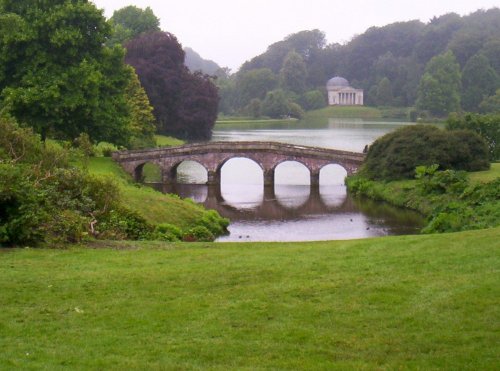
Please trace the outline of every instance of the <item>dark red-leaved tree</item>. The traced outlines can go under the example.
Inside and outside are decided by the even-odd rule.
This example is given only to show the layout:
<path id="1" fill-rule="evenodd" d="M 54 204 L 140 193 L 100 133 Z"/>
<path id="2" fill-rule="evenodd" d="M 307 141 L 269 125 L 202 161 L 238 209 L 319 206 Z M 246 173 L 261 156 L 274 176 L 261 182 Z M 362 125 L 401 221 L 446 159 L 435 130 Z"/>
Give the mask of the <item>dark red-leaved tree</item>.
<path id="1" fill-rule="evenodd" d="M 126 44 L 126 62 L 134 67 L 153 107 L 159 133 L 187 139 L 210 139 L 211 131 L 216 119 L 218 100 L 218 94 L 217 89 L 208 76 L 199 73 L 191 74 L 184 64 L 184 51 L 174 35 L 164 32 L 154 32 L 141 35 Z"/>

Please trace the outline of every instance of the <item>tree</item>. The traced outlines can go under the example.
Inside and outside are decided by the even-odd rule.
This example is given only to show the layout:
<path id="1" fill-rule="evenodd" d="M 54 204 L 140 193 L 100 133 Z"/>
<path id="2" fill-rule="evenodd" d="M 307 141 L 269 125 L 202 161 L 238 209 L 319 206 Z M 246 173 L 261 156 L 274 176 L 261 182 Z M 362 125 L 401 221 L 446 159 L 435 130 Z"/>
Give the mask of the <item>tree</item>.
<path id="1" fill-rule="evenodd" d="M 76 1 L 62 0 L 31 2 L 24 0 L 3 0 L 0 4 L 0 25 L 11 25 L 3 29 L 0 41 L 0 53 L 1 69 L 0 78 L 1 104 L 22 124 L 32 126 L 44 138 L 49 134 L 64 138 L 73 139 L 84 131 L 95 141 L 102 140 L 126 145 L 129 135 L 127 129 L 128 111 L 124 91 L 130 77 L 123 62 L 124 51 L 121 47 L 110 49 L 102 46 L 111 32 L 101 12 L 90 2 L 83 0 Z"/>
<path id="2" fill-rule="evenodd" d="M 467 62 L 462 72 L 462 105 L 465 110 L 470 111 L 479 111 L 479 106 L 483 99 L 494 94 L 496 89 L 500 87 L 500 80 L 494 69 L 490 65 L 488 60 L 483 54 L 477 54 L 470 58 Z"/>
<path id="3" fill-rule="evenodd" d="M 126 89 L 126 94 L 127 102 L 130 112 L 130 117 L 129 128 L 132 136 L 131 141 L 131 148 L 135 149 L 153 147 L 155 146 L 154 134 L 156 130 L 156 123 L 152 108 L 146 93 L 141 85 L 138 77 L 132 67 L 129 67 L 131 76 L 129 83 Z"/>
<path id="4" fill-rule="evenodd" d="M 283 66 L 280 72 L 281 86 L 283 89 L 291 91 L 298 94 L 302 94 L 304 91 L 306 86 L 307 72 L 307 68 L 301 55 L 294 51 L 290 51 L 287 55 L 283 63 Z"/>
<path id="5" fill-rule="evenodd" d="M 474 171 L 489 169 L 488 152 L 486 143 L 482 137 L 471 131 L 458 130 L 454 131 L 444 131 L 430 125 L 413 125 L 398 129 L 379 138 L 370 146 L 365 162 L 363 172 L 372 179 L 393 179 L 414 178 L 416 166 L 429 166 L 435 164 L 439 165 L 442 170 L 448 169 Z"/>
<path id="6" fill-rule="evenodd" d="M 427 110 L 436 115 L 445 115 L 451 112 L 458 111 L 460 107 L 460 98 L 461 78 L 460 69 L 453 54 L 449 51 L 433 58 L 427 64 L 424 75 L 421 80 L 419 86 L 417 102 L 417 107 L 422 110 Z"/>
<path id="7" fill-rule="evenodd" d="M 218 101 L 217 90 L 211 79 L 199 73 L 191 74 L 184 64 L 184 51 L 174 35 L 163 32 L 156 32 L 143 34 L 127 43 L 126 46 L 127 50 L 126 61 L 134 67 L 153 107 L 153 112 L 156 119 L 158 133 L 189 139 L 208 139 L 215 121 Z"/>
<path id="8" fill-rule="evenodd" d="M 280 118 L 284 116 L 289 114 L 290 107 L 285 92 L 279 89 L 267 93 L 262 105 L 262 110 L 263 114 L 272 118 Z"/>
<path id="9" fill-rule="evenodd" d="M 276 76 L 269 68 L 264 68 L 262 69 L 257 69 L 248 71 L 238 75 L 236 79 L 236 89 L 239 99 L 239 107 L 245 107 L 253 98 L 261 99 L 265 99 L 266 93 L 276 88 L 278 81 Z"/>
<path id="10" fill-rule="evenodd" d="M 302 102 L 303 107 L 307 110 L 314 110 L 322 108 L 326 106 L 326 102 L 324 94 L 321 91 L 317 90 L 312 90 L 314 91 L 309 91 L 305 93 L 303 97 Z"/>
<path id="11" fill-rule="evenodd" d="M 160 31 L 160 20 L 154 14 L 151 8 L 149 6 L 144 10 L 135 6 L 130 5 L 115 11 L 110 19 L 113 29 L 113 34 L 109 42 L 112 45 L 125 43 L 125 42 L 138 36 L 142 33 Z"/>
<path id="12" fill-rule="evenodd" d="M 377 87 L 377 89 L 376 102 L 378 106 L 390 106 L 392 103 L 393 99 L 393 95 L 392 86 L 390 80 L 386 77 L 384 77 L 379 83 Z"/>
<path id="13" fill-rule="evenodd" d="M 495 94 L 495 95 L 488 97 L 485 98 L 481 103 L 479 107 L 481 112 L 484 113 L 491 113 L 500 112 L 500 89 L 498 89 Z"/>
<path id="14" fill-rule="evenodd" d="M 213 127 L 217 118 L 218 104 L 219 99 L 217 89 L 213 82 L 211 77 L 198 71 L 192 74 L 185 70 L 183 75 L 181 101 L 179 109 L 179 119 L 178 124 L 172 127 L 172 132 L 181 137 L 187 139 L 201 139 L 206 140 L 211 138 Z"/>

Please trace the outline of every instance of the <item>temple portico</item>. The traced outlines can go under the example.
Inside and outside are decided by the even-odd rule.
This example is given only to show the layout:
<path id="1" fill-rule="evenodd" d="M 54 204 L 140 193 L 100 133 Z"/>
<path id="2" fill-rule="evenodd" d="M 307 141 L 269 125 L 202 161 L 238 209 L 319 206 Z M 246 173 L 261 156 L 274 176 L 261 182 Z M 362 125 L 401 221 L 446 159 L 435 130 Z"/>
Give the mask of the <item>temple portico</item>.
<path id="1" fill-rule="evenodd" d="M 331 79 L 327 82 L 328 101 L 329 105 L 364 105 L 363 98 L 363 89 L 356 89 L 350 86 L 348 81 L 341 77 L 335 77 Z"/>

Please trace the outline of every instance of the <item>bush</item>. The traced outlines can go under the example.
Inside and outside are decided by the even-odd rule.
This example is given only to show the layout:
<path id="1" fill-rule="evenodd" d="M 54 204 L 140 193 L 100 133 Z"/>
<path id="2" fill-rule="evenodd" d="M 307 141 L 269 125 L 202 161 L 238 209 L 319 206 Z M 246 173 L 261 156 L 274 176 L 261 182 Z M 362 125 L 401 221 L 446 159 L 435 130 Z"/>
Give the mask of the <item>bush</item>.
<path id="1" fill-rule="evenodd" d="M 99 142 L 95 147 L 95 152 L 96 156 L 109 157 L 111 157 L 112 153 L 119 150 L 118 147 L 113 144 L 106 142 Z"/>
<path id="2" fill-rule="evenodd" d="M 156 226 L 154 234 L 153 239 L 157 240 L 161 240 L 171 242 L 176 242 L 181 240 L 183 235 L 181 229 L 173 225 L 165 223 L 163 223 Z"/>
<path id="3" fill-rule="evenodd" d="M 482 115 L 478 114 L 468 114 L 461 116 L 454 114 L 449 116 L 446 124 L 447 130 L 455 130 L 466 129 L 474 131 L 486 140 L 488 147 L 490 161 L 500 160 L 500 113 L 495 114 Z"/>
<path id="4" fill-rule="evenodd" d="M 429 166 L 433 164 L 438 164 L 440 169 L 444 170 L 448 169 L 474 171 L 488 169 L 489 165 L 486 142 L 477 134 L 469 131 L 444 131 L 429 125 L 412 125 L 391 132 L 376 140 L 369 148 L 362 173 L 372 179 L 394 180 L 399 179 L 411 179 L 414 175 L 414 169 L 418 166 Z"/>
<path id="5" fill-rule="evenodd" d="M 438 165 L 435 164 L 428 167 L 420 166 L 416 168 L 416 177 L 419 181 L 418 184 L 422 190 L 422 192 L 427 194 L 432 193 L 441 194 L 445 193 L 452 194 L 461 194 L 467 186 L 467 173 L 464 171 L 447 170 L 443 171 L 437 171 Z"/>
<path id="6" fill-rule="evenodd" d="M 192 228 L 191 228 L 186 232 L 184 233 L 183 237 L 183 241 L 190 242 L 211 242 L 215 240 L 215 238 L 213 234 L 206 227 L 202 226 L 196 226 Z"/>

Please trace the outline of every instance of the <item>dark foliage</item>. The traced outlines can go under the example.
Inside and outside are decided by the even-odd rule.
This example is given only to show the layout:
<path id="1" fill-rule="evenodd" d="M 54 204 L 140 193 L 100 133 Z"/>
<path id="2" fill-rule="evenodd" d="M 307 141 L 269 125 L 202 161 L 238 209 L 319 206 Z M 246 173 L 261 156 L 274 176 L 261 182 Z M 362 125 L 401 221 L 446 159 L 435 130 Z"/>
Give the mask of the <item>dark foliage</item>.
<path id="1" fill-rule="evenodd" d="M 466 114 L 462 116 L 454 115 L 450 115 L 447 121 L 447 129 L 452 130 L 468 129 L 477 133 L 485 139 L 488 145 L 490 160 L 494 161 L 500 159 L 500 113 L 490 114 L 485 115 L 475 114 Z"/>
<path id="2" fill-rule="evenodd" d="M 155 32 L 142 35 L 126 44 L 127 51 L 126 62 L 134 67 L 153 107 L 159 133 L 189 139 L 205 139 L 210 138 L 212 128 L 215 122 L 218 103 L 217 90 L 209 77 L 199 73 L 191 74 L 184 64 L 185 54 L 175 36 L 165 32 Z"/>
<path id="3" fill-rule="evenodd" d="M 153 228 L 139 215 L 127 209 L 120 199 L 118 187 L 111 179 L 91 176 L 83 171 L 69 166 L 69 154 L 67 150 L 57 147 L 44 146 L 38 137 L 34 135 L 30 129 L 19 128 L 12 120 L 0 118 L 0 128 L 3 135 L 0 139 L 0 246 L 25 245 L 35 246 L 49 244 L 53 246 L 61 244 L 79 242 L 87 236 L 121 239 L 134 239 L 146 237 Z"/>
<path id="4" fill-rule="evenodd" d="M 334 76 L 339 75 L 348 79 L 352 86 L 364 89 L 367 104 L 389 104 L 399 106 L 415 106 L 418 87 L 427 64 L 432 58 L 450 51 L 456 56 L 461 71 L 472 56 L 481 53 L 487 58 L 491 67 L 499 73 L 500 59 L 500 9 L 494 8 L 485 11 L 481 10 L 463 17 L 453 13 L 434 18 L 426 24 L 419 21 L 398 22 L 381 27 L 372 27 L 343 45 L 335 44 L 326 45 L 324 35 L 320 30 L 302 31 L 288 36 L 283 40 L 270 45 L 266 52 L 244 63 L 233 79 L 236 81 L 253 70 L 260 69 L 270 69 L 273 73 L 278 74 L 289 52 L 297 52 L 302 58 L 306 66 L 305 77 L 305 90 L 324 89 L 326 81 Z M 245 102 L 230 101 L 231 96 L 223 97 L 222 107 L 232 106 L 233 110 L 242 109 L 253 98 L 263 99 L 265 92 L 258 95 L 246 96 Z M 391 82 L 390 91 L 382 89 L 385 94 L 380 95 L 380 82 L 387 78 Z M 487 85 L 495 85 L 487 93 L 500 87 L 498 82 L 491 82 Z M 236 83 L 234 95 L 241 94 Z M 474 91 L 464 93 L 468 96 L 476 96 Z M 483 89 L 476 97 L 483 98 Z M 277 88 L 271 86 L 267 91 Z M 224 111 L 232 111 L 226 107 Z"/>
<path id="5" fill-rule="evenodd" d="M 449 169 L 473 171 L 489 169 L 487 144 L 477 133 L 463 130 L 451 131 L 444 131 L 432 126 L 424 125 L 415 125 L 399 129 L 376 140 L 369 149 L 363 170 L 366 175 L 373 179 L 383 179 L 388 180 L 408 178 L 414 178 L 416 166 L 429 166 L 433 164 L 438 164 L 440 169 Z"/>

